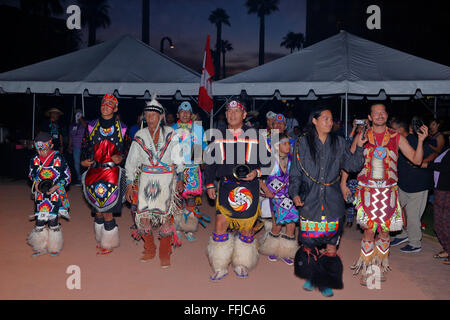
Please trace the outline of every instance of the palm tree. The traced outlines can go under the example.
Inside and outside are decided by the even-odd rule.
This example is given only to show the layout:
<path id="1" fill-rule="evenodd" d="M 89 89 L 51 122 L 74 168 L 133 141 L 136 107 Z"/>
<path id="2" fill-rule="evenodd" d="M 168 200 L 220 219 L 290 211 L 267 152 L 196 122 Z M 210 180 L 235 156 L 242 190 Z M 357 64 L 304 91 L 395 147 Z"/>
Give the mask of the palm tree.
<path id="1" fill-rule="evenodd" d="M 106 28 L 110 26 L 111 22 L 109 15 L 109 11 L 110 7 L 108 4 L 108 0 L 78 0 L 80 7 L 81 11 L 82 25 L 88 25 L 88 46 L 96 45 L 96 30 L 101 27 Z"/>
<path id="2" fill-rule="evenodd" d="M 290 50 L 291 54 L 292 53 L 296 46 L 295 39 L 295 33 L 291 31 L 287 33 L 287 35 L 283 37 L 283 42 L 279 43 L 282 48 L 283 46 Z"/>
<path id="3" fill-rule="evenodd" d="M 150 0 L 142 0 L 142 42 L 147 43 L 145 44 L 149 45 L 149 33 L 150 5 Z"/>
<path id="4" fill-rule="evenodd" d="M 221 8 L 217 8 L 216 10 L 212 11 L 209 17 L 210 22 L 216 25 L 217 31 L 216 43 L 215 58 L 215 76 L 216 80 L 220 79 L 220 61 L 221 47 L 222 39 L 221 41 L 222 29 L 222 24 L 226 24 L 226 25 L 230 26 L 229 17 L 225 10 Z"/>
<path id="5" fill-rule="evenodd" d="M 279 10 L 278 5 L 280 0 L 246 0 L 246 6 L 248 9 L 248 14 L 256 13 L 260 20 L 259 44 L 259 65 L 264 64 L 264 45 L 265 23 L 265 16 L 270 14 L 275 11 Z"/>
<path id="6" fill-rule="evenodd" d="M 295 48 L 296 49 L 299 50 L 303 48 L 304 39 L 304 35 L 301 33 L 295 33 L 291 31 L 284 37 L 283 38 L 283 42 L 281 42 L 280 46 L 283 46 L 290 50 L 291 54 Z"/>
<path id="7" fill-rule="evenodd" d="M 52 15 L 56 15 L 64 13 L 64 9 L 59 0 L 20 0 L 20 8 L 25 12 L 31 14 L 35 14 L 48 17 Z"/>
<path id="8" fill-rule="evenodd" d="M 225 56 L 226 52 L 232 51 L 233 49 L 232 45 L 229 41 L 225 40 L 222 40 L 221 47 L 222 52 L 222 56 L 223 60 L 222 59 L 223 74 L 223 78 L 226 78 L 226 73 L 225 60 Z"/>
<path id="9" fill-rule="evenodd" d="M 303 33 L 296 33 L 295 46 L 299 51 L 303 49 L 304 41 L 305 43 L 305 38 Z"/>
<path id="10" fill-rule="evenodd" d="M 51 20 L 52 16 L 62 14 L 65 12 L 60 0 L 20 0 L 20 9 L 26 14 L 35 15 L 35 20 L 37 21 L 36 30 L 40 36 L 39 37 L 42 45 L 35 49 L 36 56 L 40 60 L 46 59 L 50 58 L 49 54 L 52 50 L 50 48 L 49 44 L 52 43 L 52 39 L 53 29 L 51 25 Z"/>

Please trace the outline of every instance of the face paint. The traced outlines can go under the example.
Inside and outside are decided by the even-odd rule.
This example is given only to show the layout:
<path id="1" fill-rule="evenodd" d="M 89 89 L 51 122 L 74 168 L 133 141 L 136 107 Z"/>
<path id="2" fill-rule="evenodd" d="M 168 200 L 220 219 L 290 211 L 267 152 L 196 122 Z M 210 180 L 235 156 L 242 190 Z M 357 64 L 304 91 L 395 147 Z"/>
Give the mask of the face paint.
<path id="1" fill-rule="evenodd" d="M 116 105 L 115 103 L 109 100 L 106 100 L 102 101 L 101 105 L 102 107 L 105 106 L 113 110 L 115 109 Z"/>
<path id="2" fill-rule="evenodd" d="M 104 105 L 112 109 L 113 109 L 118 106 L 118 101 L 116 97 L 112 94 L 108 93 L 107 95 L 106 93 L 102 99 L 101 105 L 104 106 Z"/>

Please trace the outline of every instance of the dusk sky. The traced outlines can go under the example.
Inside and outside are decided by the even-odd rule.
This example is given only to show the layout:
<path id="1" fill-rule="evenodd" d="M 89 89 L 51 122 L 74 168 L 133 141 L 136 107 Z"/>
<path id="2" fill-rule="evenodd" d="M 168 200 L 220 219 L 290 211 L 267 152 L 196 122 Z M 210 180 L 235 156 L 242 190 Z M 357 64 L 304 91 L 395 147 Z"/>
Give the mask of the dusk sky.
<path id="1" fill-rule="evenodd" d="M 211 48 L 214 48 L 216 40 L 216 27 L 209 22 L 208 18 L 211 12 L 218 8 L 223 8 L 230 17 L 231 26 L 223 25 L 222 38 L 232 43 L 234 50 L 226 54 L 227 76 L 258 66 L 259 31 L 259 18 L 254 14 L 248 15 L 244 0 L 150 0 L 150 45 L 159 51 L 161 37 L 168 36 L 173 40 L 175 48 L 170 50 L 167 41 L 165 45 L 164 53 L 200 73 L 203 56 L 203 52 L 207 35 L 211 34 Z M 265 40 L 265 63 L 290 53 L 290 50 L 279 46 L 283 38 L 289 31 L 305 33 L 306 19 L 306 0 L 280 0 L 279 10 L 266 17 Z M 141 41 L 142 0 L 109 0 L 111 24 L 108 29 L 97 29 L 97 41 L 107 41 L 128 33 Z M 19 0 L 0 0 L 0 4 L 19 5 Z M 76 4 L 75 0 L 60 0 L 66 9 L 70 4 Z M 85 29 L 81 48 L 87 47 L 87 27 Z M 65 19 L 69 16 L 65 14 L 59 17 Z"/>
<path id="2" fill-rule="evenodd" d="M 150 0 L 150 45 L 159 50 L 161 37 L 169 36 L 174 43 L 175 48 L 170 50 L 167 41 L 165 45 L 165 54 L 200 72 L 203 56 L 203 52 L 207 35 L 211 34 L 211 49 L 215 45 L 216 37 L 216 27 L 209 22 L 208 18 L 211 12 L 217 8 L 223 8 L 230 17 L 231 26 L 223 25 L 222 38 L 232 43 L 234 50 L 226 54 L 227 76 L 257 66 L 258 62 L 259 30 L 259 22 L 256 14 L 248 15 L 244 0 Z M 280 10 L 266 17 L 265 52 L 266 62 L 288 54 L 289 50 L 280 46 L 283 37 L 290 31 L 305 33 L 306 20 L 306 0 L 280 0 Z M 110 6 L 111 26 L 107 29 L 98 29 L 97 39 L 105 41 L 124 34 L 129 34 L 141 40 L 141 0 L 124 1 L 120 0 L 110 0 Z M 83 46 L 87 46 L 87 37 Z"/>

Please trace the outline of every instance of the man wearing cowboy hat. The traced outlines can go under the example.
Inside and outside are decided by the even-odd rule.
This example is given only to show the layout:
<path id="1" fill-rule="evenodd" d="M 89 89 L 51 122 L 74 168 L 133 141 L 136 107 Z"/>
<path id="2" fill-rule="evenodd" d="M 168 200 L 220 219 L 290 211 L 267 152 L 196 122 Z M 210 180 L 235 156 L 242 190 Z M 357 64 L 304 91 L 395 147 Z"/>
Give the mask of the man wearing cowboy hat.
<path id="1" fill-rule="evenodd" d="M 124 199 L 125 185 L 125 171 L 119 166 L 125 161 L 131 141 L 126 125 L 117 119 L 115 114 L 118 110 L 118 101 L 114 95 L 106 93 L 102 100 L 100 109 L 101 117 L 88 123 L 82 143 L 81 165 L 89 169 L 82 175 L 83 192 L 95 215 L 94 222 L 95 237 L 97 242 L 97 256 L 111 253 L 112 249 L 119 246 L 119 232 L 113 213 L 120 213 Z"/>
<path id="2" fill-rule="evenodd" d="M 54 107 L 49 109 L 45 112 L 45 116 L 49 118 L 43 121 L 39 126 L 40 132 L 47 132 L 51 135 L 52 139 L 53 147 L 54 149 L 59 151 L 59 153 L 63 154 L 63 138 L 61 132 L 62 132 L 60 124 L 58 122 L 60 116 L 63 115 L 63 112 L 57 108 Z"/>

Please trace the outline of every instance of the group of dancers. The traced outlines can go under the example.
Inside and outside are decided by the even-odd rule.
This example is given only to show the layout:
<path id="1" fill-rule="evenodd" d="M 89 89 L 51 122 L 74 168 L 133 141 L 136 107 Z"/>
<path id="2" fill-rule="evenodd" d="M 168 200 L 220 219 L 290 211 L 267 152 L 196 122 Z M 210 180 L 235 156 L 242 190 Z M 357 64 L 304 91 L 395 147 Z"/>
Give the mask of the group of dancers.
<path id="1" fill-rule="evenodd" d="M 213 271 L 210 279 L 217 282 L 227 276 L 230 263 L 237 277 L 245 278 L 257 264 L 259 254 L 267 255 L 270 261 L 282 260 L 293 268 L 296 275 L 305 280 L 303 288 L 308 291 L 318 289 L 326 297 L 333 296 L 333 289 L 343 289 L 343 267 L 338 251 L 345 215 L 345 203 L 339 183 L 343 172 L 358 172 L 358 183 L 354 203 L 357 210 L 357 222 L 364 230 L 359 259 L 351 268 L 361 274 L 360 283 L 366 286 L 373 265 L 381 269 L 380 281 L 385 281 L 389 265 L 389 232 L 400 230 L 403 225 L 397 185 L 397 162 L 399 149 L 413 164 L 421 164 L 423 156 L 423 142 L 428 132 L 426 125 L 421 127 L 417 148 L 413 149 L 405 138 L 387 127 L 388 115 L 384 104 L 373 104 L 368 111 L 371 126 L 356 134 L 351 145 L 332 132 L 333 118 L 329 108 L 318 108 L 311 113 L 304 133 L 297 139 L 290 138 L 285 129 L 286 120 L 283 115 L 270 112 L 267 116 L 267 129 L 260 132 L 244 124 L 248 110 L 243 102 L 234 100 L 227 104 L 225 113 L 228 125 L 211 137 L 208 146 L 203 128 L 192 121 L 192 108 L 188 101 L 181 103 L 178 109 L 178 121 L 172 128 L 164 125 L 165 110 L 155 97 L 145 103 L 141 128 L 131 141 L 126 125 L 117 119 L 118 101 L 111 93 L 102 98 L 99 118 L 89 123 L 82 144 L 81 164 L 88 169 L 82 176 L 83 192 L 94 216 L 94 230 L 98 255 L 110 254 L 120 244 L 118 227 L 113 214 L 121 212 L 123 202 L 128 201 L 131 205 L 135 226 L 131 236 L 145 245 L 140 261 L 146 262 L 155 258 L 157 249 L 155 238 L 159 239 L 159 257 L 161 268 L 170 267 L 170 257 L 174 247 L 180 246 L 183 235 L 190 241 L 194 241 L 199 222 L 202 226 L 211 219 L 198 211 L 199 198 L 204 188 L 210 199 L 215 200 L 216 212 L 215 226 L 207 246 L 207 256 Z M 33 257 L 45 254 L 58 255 L 63 247 L 62 229 L 57 217 L 68 217 L 69 203 L 65 189 L 70 183 L 70 170 L 62 155 L 53 149 L 51 136 L 40 132 L 35 139 L 36 156 L 31 159 L 29 177 L 33 181 L 32 191 L 35 202 L 35 226 L 27 240 L 33 250 Z M 262 228 L 262 235 L 257 241 L 255 234 Z"/>

